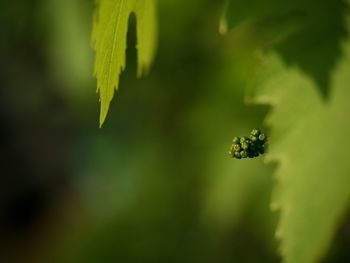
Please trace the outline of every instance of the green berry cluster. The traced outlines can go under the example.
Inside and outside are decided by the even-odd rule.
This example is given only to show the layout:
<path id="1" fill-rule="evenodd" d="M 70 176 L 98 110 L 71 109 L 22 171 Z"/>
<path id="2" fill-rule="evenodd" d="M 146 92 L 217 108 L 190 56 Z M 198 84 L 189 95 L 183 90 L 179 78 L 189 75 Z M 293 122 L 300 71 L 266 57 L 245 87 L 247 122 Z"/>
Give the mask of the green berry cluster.
<path id="1" fill-rule="evenodd" d="M 249 137 L 244 136 L 242 137 L 234 137 L 233 142 L 233 143 L 229 152 L 230 156 L 233 158 L 239 159 L 244 158 L 252 158 L 257 157 L 261 154 L 264 154 L 266 149 L 267 136 L 258 129 L 256 128 L 251 131 Z"/>

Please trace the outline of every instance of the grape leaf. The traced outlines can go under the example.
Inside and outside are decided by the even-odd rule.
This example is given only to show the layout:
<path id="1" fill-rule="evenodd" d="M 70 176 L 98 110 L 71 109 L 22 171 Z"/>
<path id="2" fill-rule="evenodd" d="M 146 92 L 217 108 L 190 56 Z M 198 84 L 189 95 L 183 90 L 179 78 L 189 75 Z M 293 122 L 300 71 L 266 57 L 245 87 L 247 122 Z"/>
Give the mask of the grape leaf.
<path id="1" fill-rule="evenodd" d="M 272 206 L 280 209 L 281 213 L 279 225 L 276 234 L 281 240 L 281 252 L 286 263 L 305 263 L 318 262 L 324 255 L 344 214 L 350 203 L 350 164 L 348 157 L 350 126 L 348 114 L 350 107 L 348 100 L 350 93 L 348 86 L 350 82 L 350 40 L 346 39 L 342 46 L 343 55 L 330 73 L 331 94 L 329 100 L 325 101 L 318 95 L 316 87 L 317 83 L 307 74 L 297 66 L 289 67 L 278 52 L 271 52 L 262 58 L 262 64 L 251 83 L 254 91 L 254 100 L 258 103 L 268 104 L 273 106 L 267 120 L 267 124 L 271 126 L 270 146 L 267 158 L 278 161 L 276 199 Z M 317 60 L 312 66 L 317 67 Z"/>
<path id="2" fill-rule="evenodd" d="M 270 36 L 270 40 L 265 44 L 269 45 L 274 44 L 275 48 L 288 65 L 296 65 L 311 76 L 318 83 L 317 88 L 324 97 L 328 97 L 330 87 L 329 83 L 330 77 L 329 72 L 335 64 L 337 60 L 341 55 L 339 42 L 346 34 L 346 30 L 344 26 L 343 15 L 347 9 L 346 4 L 341 0 L 326 0 L 322 1 L 310 0 L 290 0 L 286 1 L 270 0 L 266 1 L 252 0 L 246 1 L 232 0 L 227 2 L 225 14 L 222 21 L 223 27 L 236 28 L 243 23 L 249 23 L 254 25 L 258 34 L 262 34 L 261 31 Z M 318 66 L 314 67 L 314 61 L 318 61 Z"/>
<path id="3" fill-rule="evenodd" d="M 154 58 L 157 34 L 156 17 L 156 0 L 97 0 L 94 18 L 92 35 L 93 47 L 96 53 L 94 73 L 97 79 L 97 89 L 100 95 L 100 125 L 101 127 L 107 115 L 110 103 L 114 95 L 115 89 L 118 89 L 120 73 L 125 69 L 126 57 L 125 53 L 127 40 L 128 21 L 131 13 L 136 14 L 137 26 L 137 58 L 138 66 L 137 75 L 140 76 L 148 72 L 150 65 Z"/>

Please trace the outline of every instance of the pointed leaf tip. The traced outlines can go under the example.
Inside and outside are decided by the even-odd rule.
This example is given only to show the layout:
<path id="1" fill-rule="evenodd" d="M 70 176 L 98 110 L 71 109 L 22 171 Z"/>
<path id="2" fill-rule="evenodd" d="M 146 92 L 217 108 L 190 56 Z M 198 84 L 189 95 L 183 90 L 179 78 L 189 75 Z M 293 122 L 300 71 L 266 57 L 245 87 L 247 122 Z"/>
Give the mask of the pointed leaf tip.
<path id="1" fill-rule="evenodd" d="M 100 0 L 95 12 L 93 25 L 92 40 L 96 55 L 95 60 L 95 73 L 101 104 L 99 126 L 102 127 L 107 115 L 110 102 L 113 99 L 114 89 L 118 90 L 120 72 L 125 68 L 126 60 L 126 53 L 127 32 L 130 14 L 135 13 L 137 20 L 137 38 L 138 45 L 137 49 L 138 65 L 139 70 L 138 75 L 142 73 L 147 73 L 148 69 L 153 61 L 156 47 L 157 32 L 156 11 L 156 0 Z"/>

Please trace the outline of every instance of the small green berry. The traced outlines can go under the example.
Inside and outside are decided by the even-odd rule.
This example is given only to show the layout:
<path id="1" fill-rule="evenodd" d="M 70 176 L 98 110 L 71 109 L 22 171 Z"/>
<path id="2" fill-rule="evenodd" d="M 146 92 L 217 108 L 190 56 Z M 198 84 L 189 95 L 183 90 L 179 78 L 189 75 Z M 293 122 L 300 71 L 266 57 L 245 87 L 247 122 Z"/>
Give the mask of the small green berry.
<path id="1" fill-rule="evenodd" d="M 256 136 L 252 135 L 249 136 L 251 141 L 253 142 L 257 141 L 258 138 Z"/>
<path id="2" fill-rule="evenodd" d="M 232 147 L 233 150 L 236 151 L 240 151 L 241 149 L 240 145 L 238 144 L 233 144 Z"/>
<path id="3" fill-rule="evenodd" d="M 242 149 L 247 150 L 249 148 L 249 144 L 245 142 L 244 141 L 241 145 Z"/>
<path id="4" fill-rule="evenodd" d="M 247 141 L 245 140 L 249 139 L 245 136 L 244 136 L 240 138 L 240 142 L 241 144 L 245 142 Z"/>
<path id="5" fill-rule="evenodd" d="M 259 138 L 259 140 L 264 142 L 266 139 L 266 138 L 265 134 L 260 134 L 258 138 Z"/>
<path id="6" fill-rule="evenodd" d="M 251 131 L 251 135 L 256 136 L 257 136 L 261 133 L 259 129 L 256 128 Z"/>
<path id="7" fill-rule="evenodd" d="M 248 155 L 247 151 L 241 151 L 240 154 L 242 158 L 247 158 Z"/>
<path id="8" fill-rule="evenodd" d="M 241 159 L 241 154 L 239 152 L 235 152 L 234 155 L 235 158 L 240 159 Z"/>
<path id="9" fill-rule="evenodd" d="M 233 143 L 236 144 L 238 144 L 240 142 L 240 138 L 238 137 L 234 137 L 233 139 Z"/>

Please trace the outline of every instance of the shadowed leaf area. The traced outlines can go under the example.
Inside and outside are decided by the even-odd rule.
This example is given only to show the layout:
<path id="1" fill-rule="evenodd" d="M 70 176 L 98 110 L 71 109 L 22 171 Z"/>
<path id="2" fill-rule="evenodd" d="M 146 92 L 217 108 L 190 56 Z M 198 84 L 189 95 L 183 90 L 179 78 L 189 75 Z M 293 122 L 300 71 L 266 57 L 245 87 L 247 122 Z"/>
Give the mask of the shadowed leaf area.
<path id="1" fill-rule="evenodd" d="M 329 0 L 319 1 L 312 0 L 304 1 L 299 0 L 295 1 L 279 1 L 275 0 L 261 1 L 256 0 L 246 1 L 232 1 L 227 1 L 225 23 L 230 28 L 235 28 L 243 23 L 251 23 L 264 43 L 265 47 L 269 47 L 273 44 L 275 48 L 282 57 L 288 66 L 296 66 L 312 77 L 320 94 L 326 99 L 330 93 L 330 73 L 341 54 L 340 41 L 346 37 L 346 30 L 344 24 L 344 14 L 347 10 L 347 6 L 343 1 L 337 0 L 333 1 Z"/>

